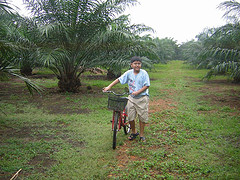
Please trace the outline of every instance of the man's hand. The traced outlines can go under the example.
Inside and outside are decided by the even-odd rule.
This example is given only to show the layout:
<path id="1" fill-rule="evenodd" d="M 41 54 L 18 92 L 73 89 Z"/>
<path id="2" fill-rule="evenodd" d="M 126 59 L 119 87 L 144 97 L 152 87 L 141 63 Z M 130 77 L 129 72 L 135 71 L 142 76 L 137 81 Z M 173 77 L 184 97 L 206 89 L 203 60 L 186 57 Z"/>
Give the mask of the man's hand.
<path id="1" fill-rule="evenodd" d="M 105 87 L 101 90 L 104 92 L 106 92 L 110 90 L 110 88 L 109 87 Z"/>
<path id="2" fill-rule="evenodd" d="M 130 95 L 137 96 L 139 93 L 137 91 L 135 92 L 134 92 Z"/>
<path id="3" fill-rule="evenodd" d="M 149 88 L 149 86 L 145 86 L 139 90 L 132 93 L 133 96 L 137 96 L 138 95 L 144 91 Z"/>
<path id="4" fill-rule="evenodd" d="M 109 86 L 105 87 L 104 87 L 102 91 L 104 92 L 108 91 L 115 85 L 120 82 L 117 78 L 116 80 L 112 82 Z"/>

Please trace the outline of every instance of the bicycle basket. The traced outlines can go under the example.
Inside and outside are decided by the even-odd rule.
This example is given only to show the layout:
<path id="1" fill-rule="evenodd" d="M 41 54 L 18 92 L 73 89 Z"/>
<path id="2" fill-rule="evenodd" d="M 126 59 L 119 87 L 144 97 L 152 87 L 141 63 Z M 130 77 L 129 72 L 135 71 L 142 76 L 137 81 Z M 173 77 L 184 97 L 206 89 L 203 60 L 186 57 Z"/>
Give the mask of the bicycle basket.
<path id="1" fill-rule="evenodd" d="M 109 96 L 108 99 L 108 108 L 112 110 L 119 111 L 125 110 L 124 109 L 127 103 L 128 99 L 125 97 L 119 97 L 113 96 Z"/>

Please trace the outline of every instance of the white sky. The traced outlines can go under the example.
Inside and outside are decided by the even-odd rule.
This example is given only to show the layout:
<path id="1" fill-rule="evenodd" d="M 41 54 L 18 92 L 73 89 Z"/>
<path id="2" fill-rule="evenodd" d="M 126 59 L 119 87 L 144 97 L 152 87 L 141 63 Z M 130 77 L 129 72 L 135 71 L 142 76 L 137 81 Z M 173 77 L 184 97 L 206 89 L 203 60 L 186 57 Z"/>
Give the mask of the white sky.
<path id="1" fill-rule="evenodd" d="M 138 0 L 140 3 L 140 5 L 135 6 L 126 11 L 130 15 L 131 23 L 141 24 L 142 23 L 153 28 L 156 32 L 155 31 L 154 37 L 164 38 L 166 37 L 170 37 L 178 41 L 178 43 L 189 41 L 195 38 L 195 36 L 202 32 L 205 28 L 209 28 L 218 27 L 226 24 L 226 21 L 221 16 L 225 13 L 216 7 L 222 2 L 227 0 Z"/>
<path id="2" fill-rule="evenodd" d="M 131 24 L 144 24 L 151 27 L 155 30 L 154 37 L 164 38 L 167 37 L 172 38 L 179 43 L 189 41 L 193 39 L 206 28 L 218 27 L 223 25 L 227 23 L 222 17 L 224 12 L 216 7 L 221 3 L 227 0 L 138 0 L 139 4 L 135 6 L 131 7 L 126 10 L 125 14 L 130 14 Z M 9 0 L 9 2 L 13 4 L 22 9 L 23 9 L 22 0 Z M 24 14 L 21 9 L 20 14 Z"/>

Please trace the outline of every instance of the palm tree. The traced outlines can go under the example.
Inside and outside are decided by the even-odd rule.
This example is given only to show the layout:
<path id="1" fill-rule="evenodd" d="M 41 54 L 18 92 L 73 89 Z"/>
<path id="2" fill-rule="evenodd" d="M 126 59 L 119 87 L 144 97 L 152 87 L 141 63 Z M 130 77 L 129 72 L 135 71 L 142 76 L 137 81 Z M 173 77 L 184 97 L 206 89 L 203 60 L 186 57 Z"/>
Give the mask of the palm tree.
<path id="1" fill-rule="evenodd" d="M 206 76 L 206 78 L 210 78 L 212 75 L 223 74 L 229 73 L 235 82 L 240 82 L 240 48 L 239 44 L 240 40 L 240 24 L 239 20 L 240 14 L 240 4 L 236 1 L 227 1 L 220 4 L 219 8 L 227 10 L 224 15 L 231 23 L 225 25 L 221 27 L 215 29 L 212 35 L 206 40 L 204 45 L 206 49 L 204 53 L 207 57 L 211 57 L 211 61 L 209 63 L 212 67 L 210 72 Z"/>
<path id="2" fill-rule="evenodd" d="M 225 12 L 223 16 L 224 17 L 228 20 L 232 22 L 237 22 L 235 23 L 239 22 L 240 14 L 240 3 L 235 0 L 230 0 L 232 1 L 226 1 L 222 3 L 217 7 L 220 9 L 225 10 Z"/>
<path id="3" fill-rule="evenodd" d="M 179 48 L 181 53 L 181 58 L 182 60 L 186 60 L 191 65 L 203 68 L 207 67 L 206 66 L 206 61 L 199 60 L 199 54 L 202 52 L 203 48 L 202 41 L 199 40 L 197 41 L 192 40 L 182 44 Z"/>
<path id="4" fill-rule="evenodd" d="M 15 62 L 17 58 L 18 50 L 22 47 L 16 42 L 17 41 L 12 39 L 12 38 L 17 31 L 17 29 L 15 28 L 12 20 L 17 16 L 19 15 L 12 13 L 12 8 L 4 1 L 5 2 L 0 2 L 0 10 L 1 8 L 0 15 L 0 75 L 3 76 L 7 74 L 8 75 L 12 75 L 17 77 L 23 80 L 26 84 L 31 94 L 33 93 L 33 90 L 35 90 L 39 93 L 41 93 L 42 89 L 30 80 L 20 75 L 15 72 L 14 62 Z"/>
<path id="5" fill-rule="evenodd" d="M 119 71 L 128 61 L 129 57 L 136 53 L 140 55 L 145 54 L 145 56 L 148 48 L 150 53 L 150 47 L 144 45 L 145 42 L 137 33 L 148 30 L 151 28 L 141 25 L 137 25 L 129 26 L 126 16 L 115 18 L 117 14 L 122 12 L 127 5 L 132 5 L 138 1 L 134 0 L 109 0 L 102 2 L 96 0 L 84 1 L 75 0 L 57 1 L 41 0 L 43 1 L 27 0 L 26 1 L 39 22 L 42 31 L 45 36 L 46 40 L 45 44 L 41 46 L 44 53 L 42 57 L 43 60 L 57 76 L 59 80 L 58 87 L 63 91 L 68 91 L 75 92 L 81 84 L 79 78 L 82 72 L 87 68 L 99 65 L 107 67 L 110 71 L 115 70 Z"/>
<path id="6" fill-rule="evenodd" d="M 62 1 L 58 0 L 54 1 L 48 0 L 25 0 L 39 24 L 40 28 L 46 39 L 45 44 L 40 46 L 43 53 L 42 59 L 58 77 L 59 81 L 58 85 L 61 91 L 65 91 L 76 92 L 78 88 L 81 84 L 79 78 L 81 74 L 85 69 L 96 65 L 96 55 L 101 56 L 102 52 L 100 53 L 98 49 L 100 40 L 96 38 L 96 35 L 107 30 L 109 26 L 113 21 L 116 14 L 123 12 L 126 6 L 135 4 L 137 0 L 107 0 L 103 2 L 95 0 L 82 1 L 78 0 L 68 0 Z"/>
<path id="7" fill-rule="evenodd" d="M 226 1 L 222 3 L 217 7 L 226 11 L 223 17 L 230 21 L 226 25 L 216 28 L 207 29 L 198 35 L 197 34 L 198 41 L 187 42 L 186 44 L 183 44 L 181 48 L 189 58 L 188 61 L 192 64 L 197 65 L 198 68 L 206 68 L 211 69 L 204 78 L 208 79 L 215 75 L 228 75 L 236 82 L 240 82 L 240 48 L 239 44 L 240 40 L 240 24 L 239 20 L 240 14 L 240 3 L 233 1 Z"/>
<path id="8" fill-rule="evenodd" d="M 164 38 L 162 39 L 156 38 L 153 40 L 156 44 L 156 51 L 160 59 L 161 64 L 162 63 L 165 63 L 170 60 L 176 59 L 177 58 L 178 48 L 179 48 L 176 41 L 175 41 L 171 38 Z"/>
<path id="9" fill-rule="evenodd" d="M 3 14 L 3 12 L 8 14 L 12 14 L 12 10 L 13 10 L 8 4 L 6 1 L 7 0 L 0 0 L 0 12 L 2 12 Z"/>
<path id="10" fill-rule="evenodd" d="M 23 75 L 32 75 L 32 71 L 35 67 L 40 65 L 40 62 L 38 61 L 39 57 L 39 47 L 43 41 L 44 40 L 40 37 L 41 35 L 36 22 L 31 18 L 26 17 L 22 17 L 18 15 L 14 15 L 11 21 L 14 31 L 12 31 L 8 38 L 8 40 L 15 43 L 18 48 L 16 48 L 15 63 L 20 69 L 20 73 Z"/>
<path id="11" fill-rule="evenodd" d="M 138 25 L 130 25 L 129 21 L 128 16 L 123 15 L 118 18 L 114 19 L 114 20 L 108 27 L 106 31 L 101 32 L 94 37 L 93 41 L 98 42 L 94 48 L 96 54 L 95 58 L 97 65 L 101 66 L 107 69 L 108 71 L 107 75 L 109 79 L 115 79 L 121 75 L 121 69 L 124 67 L 129 67 L 129 60 L 132 56 L 136 55 L 141 56 L 146 56 L 149 58 L 143 58 L 143 65 L 146 67 L 151 67 L 153 63 L 153 60 L 158 58 L 157 55 L 153 49 L 155 48 L 155 44 L 153 43 L 151 38 L 146 36 L 140 36 L 141 33 L 147 31 L 153 31 L 152 28 L 148 27 L 144 25 L 136 24 Z"/>
<path id="12" fill-rule="evenodd" d="M 214 41 L 214 44 L 209 44 L 210 48 L 205 52 L 206 56 L 211 58 L 209 64 L 212 67 L 210 72 L 206 75 L 206 78 L 210 78 L 213 75 L 223 74 L 230 73 L 230 77 L 236 82 L 240 82 L 240 50 L 239 46 L 240 38 L 239 33 L 240 35 L 240 24 L 228 24 L 216 30 L 216 32 L 211 38 L 211 42 Z"/>

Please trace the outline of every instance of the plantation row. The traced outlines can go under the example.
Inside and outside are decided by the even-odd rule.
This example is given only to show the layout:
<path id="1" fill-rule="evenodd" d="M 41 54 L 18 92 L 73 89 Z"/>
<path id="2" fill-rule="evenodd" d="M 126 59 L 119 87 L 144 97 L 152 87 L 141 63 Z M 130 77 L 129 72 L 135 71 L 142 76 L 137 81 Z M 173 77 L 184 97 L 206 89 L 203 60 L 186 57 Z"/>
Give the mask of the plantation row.
<path id="1" fill-rule="evenodd" d="M 96 67 L 100 67 L 107 70 L 107 74 L 109 78 L 114 78 L 119 76 L 122 68 L 128 68 L 130 57 L 137 55 L 142 57 L 144 68 L 151 68 L 154 63 L 164 63 L 173 59 L 180 59 L 184 60 L 198 68 L 208 68 L 209 70 L 207 77 L 218 74 L 224 74 L 229 75 L 234 81 L 239 82 L 240 78 L 239 57 L 239 43 L 240 39 L 239 24 L 239 10 L 240 4 L 236 1 L 227 1 L 220 4 L 219 8 L 225 10 L 225 17 L 229 19 L 229 23 L 221 27 L 209 29 L 196 36 L 197 40 L 187 42 L 180 45 L 171 38 L 153 38 L 149 35 L 141 35 L 154 30 L 144 25 L 136 24 L 131 24 L 127 15 L 119 15 L 129 6 L 136 5 L 137 0 L 122 0 L 124 1 L 110 0 L 99 2 L 94 0 L 86 1 L 75 1 L 69 0 L 65 1 L 35 0 L 25 0 L 25 2 L 31 12 L 31 17 L 23 17 L 15 13 L 8 1 L 1 1 L 0 4 L 0 65 L 1 77 L 3 77 L 3 73 L 9 73 L 23 79 L 29 87 L 41 92 L 41 89 L 33 83 L 15 72 L 17 67 L 22 75 L 31 75 L 34 68 L 39 67 L 48 67 L 55 75 L 59 80 L 58 85 L 59 89 L 64 92 L 77 92 L 81 84 L 80 76 L 87 69 Z"/>

